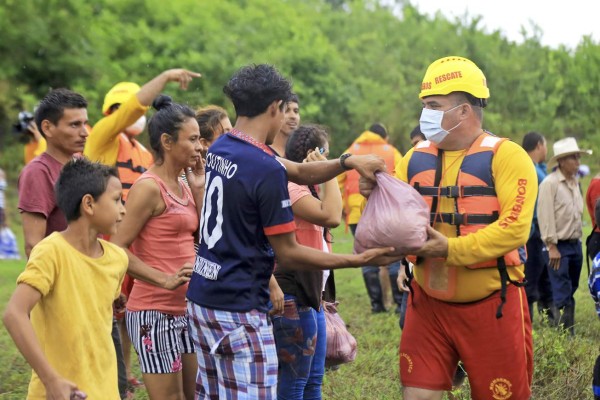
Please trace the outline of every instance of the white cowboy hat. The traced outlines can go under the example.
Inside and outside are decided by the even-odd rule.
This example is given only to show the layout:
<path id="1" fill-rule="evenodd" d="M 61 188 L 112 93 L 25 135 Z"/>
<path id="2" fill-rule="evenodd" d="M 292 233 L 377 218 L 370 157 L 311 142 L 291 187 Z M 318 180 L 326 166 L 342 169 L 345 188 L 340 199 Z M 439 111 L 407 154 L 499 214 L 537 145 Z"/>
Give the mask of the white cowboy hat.
<path id="1" fill-rule="evenodd" d="M 552 158 L 548 161 L 547 165 L 548 169 L 552 169 L 557 163 L 558 159 L 571 155 L 576 154 L 586 154 L 591 155 L 593 150 L 580 150 L 574 137 L 568 137 L 557 141 L 553 145 L 553 150 L 554 154 Z"/>

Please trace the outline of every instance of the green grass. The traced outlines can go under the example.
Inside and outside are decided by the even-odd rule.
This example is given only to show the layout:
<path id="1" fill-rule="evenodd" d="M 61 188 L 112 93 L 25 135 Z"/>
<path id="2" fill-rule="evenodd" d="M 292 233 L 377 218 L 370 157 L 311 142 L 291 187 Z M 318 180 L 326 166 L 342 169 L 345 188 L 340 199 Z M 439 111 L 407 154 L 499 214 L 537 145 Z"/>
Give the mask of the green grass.
<path id="1" fill-rule="evenodd" d="M 332 400 L 367 399 L 401 399 L 398 372 L 398 345 L 401 333 L 396 315 L 392 313 L 371 315 L 360 269 L 336 270 L 336 280 L 340 312 L 359 344 L 357 359 L 351 364 L 343 365 L 338 371 L 331 371 L 326 374 L 323 390 L 324 398 Z M 589 295 L 583 272 L 580 287 L 577 294 L 576 338 L 570 339 L 555 330 L 541 326 L 537 318 L 534 324 L 535 369 L 533 389 L 534 399 L 591 400 L 591 374 L 600 341 L 600 325 Z M 28 366 L 15 348 L 6 331 L 0 328 L 0 400 L 24 399 L 30 374 Z M 24 261 L 0 261 L 0 312 L 2 312 L 12 290 L 17 276 L 24 266 Z M 334 250 L 338 252 L 351 252 L 352 238 L 340 228 L 334 231 Z M 457 399 L 469 399 L 468 383 L 452 395 Z M 148 399 L 145 390 L 137 390 L 136 399 Z"/>

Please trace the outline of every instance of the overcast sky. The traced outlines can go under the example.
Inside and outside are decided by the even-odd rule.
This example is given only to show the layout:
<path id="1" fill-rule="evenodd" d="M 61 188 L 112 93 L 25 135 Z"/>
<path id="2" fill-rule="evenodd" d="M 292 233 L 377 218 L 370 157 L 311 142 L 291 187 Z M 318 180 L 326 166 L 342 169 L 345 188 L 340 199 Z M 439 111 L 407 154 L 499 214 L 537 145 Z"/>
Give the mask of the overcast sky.
<path id="1" fill-rule="evenodd" d="M 537 0 L 409 0 L 420 12 L 432 15 L 439 11 L 450 20 L 464 16 L 467 11 L 469 16 L 482 15 L 482 20 L 479 26 L 489 33 L 498 29 L 510 40 L 521 42 L 522 38 L 520 31 L 523 25 L 529 33 L 533 32 L 530 21 L 539 26 L 543 33 L 541 40 L 542 44 L 556 48 L 562 43 L 573 50 L 585 35 L 592 35 L 594 42 L 598 43 L 600 36 L 600 14 L 598 10 L 600 3 L 596 0 L 545 1 Z"/>

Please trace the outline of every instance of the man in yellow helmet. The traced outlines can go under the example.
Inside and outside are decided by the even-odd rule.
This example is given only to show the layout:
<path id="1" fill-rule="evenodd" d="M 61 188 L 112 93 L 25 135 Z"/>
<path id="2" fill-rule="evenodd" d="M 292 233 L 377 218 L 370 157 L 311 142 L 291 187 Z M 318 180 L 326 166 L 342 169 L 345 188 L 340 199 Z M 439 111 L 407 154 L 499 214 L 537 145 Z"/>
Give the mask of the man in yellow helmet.
<path id="1" fill-rule="evenodd" d="M 527 242 L 537 193 L 537 179 L 534 167 L 528 155 L 519 145 L 482 130 L 483 109 L 487 104 L 489 93 L 483 72 L 470 60 L 460 57 L 445 57 L 432 63 L 425 74 L 419 96 L 423 105 L 420 127 L 427 140 L 419 143 L 408 152 L 396 168 L 396 175 L 419 191 L 431 207 L 431 225 L 428 229 L 429 239 L 415 255 L 414 280 L 400 346 L 400 370 L 404 399 L 442 399 L 443 391 L 450 390 L 457 363 L 462 360 L 468 372 L 472 399 L 526 399 L 530 398 L 533 367 L 531 328 L 525 292 L 522 286 L 525 268 L 517 250 Z M 373 184 L 361 180 L 361 193 L 368 195 Z"/>
<path id="2" fill-rule="evenodd" d="M 128 190 L 139 176 L 153 163 L 152 155 L 136 138 L 144 129 L 146 121 L 145 114 L 152 102 L 160 93 L 168 82 L 178 82 L 182 89 L 187 89 L 189 82 L 200 74 L 183 69 L 172 69 L 163 72 L 140 88 L 137 84 L 130 82 L 121 82 L 117 84 L 106 94 L 102 110 L 105 117 L 96 123 L 89 137 L 83 153 L 90 159 L 104 164 L 117 166 L 123 188 L 123 201 L 126 201 Z"/>

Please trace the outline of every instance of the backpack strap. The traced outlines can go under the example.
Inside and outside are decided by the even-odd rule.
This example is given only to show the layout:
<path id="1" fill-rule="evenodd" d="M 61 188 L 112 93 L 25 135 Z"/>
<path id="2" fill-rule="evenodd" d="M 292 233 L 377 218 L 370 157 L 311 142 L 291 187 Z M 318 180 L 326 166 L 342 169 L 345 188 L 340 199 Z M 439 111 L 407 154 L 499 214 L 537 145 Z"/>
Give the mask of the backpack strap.
<path id="1" fill-rule="evenodd" d="M 436 164 L 436 168 L 434 180 L 434 186 L 438 188 L 442 178 L 443 158 L 443 149 L 438 149 Z M 438 196 L 434 196 L 432 200 L 430 211 L 433 215 L 436 212 L 439 198 Z M 423 260 L 422 257 L 417 257 L 416 264 L 420 264 Z M 430 224 L 432 228 L 434 224 L 434 221 L 431 218 Z M 418 183 L 414 186 L 417 191 L 419 187 Z"/>
<path id="2" fill-rule="evenodd" d="M 511 279 L 508 273 L 505 261 L 503 256 L 497 259 L 498 268 L 501 280 L 501 284 L 500 295 L 501 302 L 497 309 L 496 318 L 498 319 L 503 316 L 502 311 L 504 306 L 506 302 L 506 298 L 507 286 L 510 283 L 518 287 L 523 287 L 527 283 L 526 279 L 521 282 L 517 281 Z"/>

